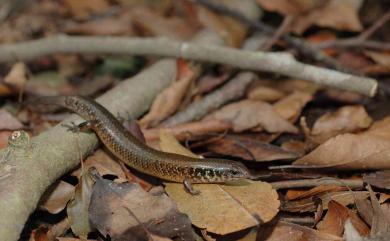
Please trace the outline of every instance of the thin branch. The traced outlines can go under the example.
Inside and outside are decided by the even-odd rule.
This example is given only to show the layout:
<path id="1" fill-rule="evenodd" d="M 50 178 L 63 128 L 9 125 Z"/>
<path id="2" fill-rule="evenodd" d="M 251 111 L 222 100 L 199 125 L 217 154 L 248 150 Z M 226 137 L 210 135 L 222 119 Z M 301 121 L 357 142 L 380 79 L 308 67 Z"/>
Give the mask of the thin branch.
<path id="1" fill-rule="evenodd" d="M 271 182 L 272 187 L 276 189 L 280 189 L 299 188 L 303 188 L 314 187 L 320 185 L 345 185 L 349 187 L 350 188 L 362 188 L 363 186 L 363 180 L 359 179 L 344 179 L 334 180 L 327 178 L 321 178 L 317 179 L 311 179 L 291 180 L 287 181 Z"/>
<path id="2" fill-rule="evenodd" d="M 222 87 L 219 89 L 207 95 L 199 101 L 191 103 L 188 107 L 172 116 L 163 122 L 162 121 L 162 126 L 166 127 L 173 126 L 191 121 L 195 121 L 200 119 L 210 112 L 218 108 L 228 102 L 241 98 L 245 94 L 245 90 L 249 85 L 255 78 L 255 74 L 248 72 L 244 72 L 239 74 Z"/>
<path id="3" fill-rule="evenodd" d="M 366 40 L 371 36 L 388 21 L 390 20 L 390 10 L 389 10 L 380 18 L 366 30 L 359 35 L 360 36 L 345 39 L 328 41 L 317 44 L 316 47 L 320 49 L 328 48 L 332 47 L 333 48 L 357 47 L 361 47 L 380 50 L 390 50 L 390 44 L 385 42 L 372 41 Z"/>
<path id="4" fill-rule="evenodd" d="M 390 10 L 388 10 L 383 16 L 376 21 L 366 30 L 359 35 L 359 38 L 363 39 L 367 39 L 370 37 L 380 28 L 388 21 L 390 20 Z"/>
<path id="5" fill-rule="evenodd" d="M 262 49 L 264 51 L 270 49 L 287 31 L 294 19 L 294 16 L 290 15 L 289 15 L 284 18 L 282 23 L 271 38 Z"/>
<path id="6" fill-rule="evenodd" d="M 337 70 L 349 73 L 354 73 L 356 72 L 343 66 L 336 60 L 326 55 L 306 41 L 291 36 L 287 34 L 282 35 L 282 39 L 295 48 L 302 54 L 309 57 L 330 67 Z M 208 0 L 189 0 L 197 3 L 202 5 L 213 11 L 229 16 L 249 26 L 258 31 L 261 31 L 271 36 L 274 34 L 275 30 L 270 26 L 260 21 L 255 21 L 243 15 L 239 12 L 235 10 L 222 5 L 216 4 Z"/>
<path id="7" fill-rule="evenodd" d="M 374 96 L 377 89 L 377 83 L 374 79 L 352 75 L 311 65 L 298 62 L 289 53 L 278 53 L 256 52 L 241 50 L 232 48 L 175 41 L 164 38 L 140 38 L 118 37 L 85 37 L 55 36 L 52 37 L 15 44 L 7 44 L 0 46 L 0 62 L 4 62 L 14 60 L 27 60 L 46 55 L 51 55 L 57 53 L 111 54 L 152 55 L 166 57 L 170 57 L 181 58 L 198 61 L 203 61 L 233 66 L 238 68 L 250 70 L 271 72 L 330 86 L 345 90 L 354 91 L 369 96 Z"/>

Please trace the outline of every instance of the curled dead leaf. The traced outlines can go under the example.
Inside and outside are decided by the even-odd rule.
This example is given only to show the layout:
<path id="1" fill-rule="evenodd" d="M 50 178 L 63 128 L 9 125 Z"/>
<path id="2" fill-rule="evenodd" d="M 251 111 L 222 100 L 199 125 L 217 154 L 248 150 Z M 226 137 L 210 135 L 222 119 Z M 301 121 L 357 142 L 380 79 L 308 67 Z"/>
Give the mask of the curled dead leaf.
<path id="1" fill-rule="evenodd" d="M 388 160 L 388 156 L 390 152 L 390 116 L 384 119 L 373 124 L 371 128 L 366 131 L 359 134 L 342 134 L 332 138 L 319 146 L 310 153 L 294 162 L 293 165 L 323 168 L 328 167 L 339 169 L 390 169 L 390 163 Z"/>

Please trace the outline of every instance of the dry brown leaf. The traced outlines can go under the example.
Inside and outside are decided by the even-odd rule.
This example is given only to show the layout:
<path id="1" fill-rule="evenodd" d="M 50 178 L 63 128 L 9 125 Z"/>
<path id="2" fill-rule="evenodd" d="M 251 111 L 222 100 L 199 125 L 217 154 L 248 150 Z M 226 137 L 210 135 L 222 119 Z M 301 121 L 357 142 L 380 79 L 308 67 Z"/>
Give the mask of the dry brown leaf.
<path id="1" fill-rule="evenodd" d="M 193 224 L 198 227 L 204 229 L 210 232 L 222 235 L 238 231 L 255 226 L 260 224 L 255 216 L 259 217 L 264 223 L 269 221 L 277 214 L 279 205 L 278 197 L 276 191 L 272 188 L 270 184 L 263 182 L 259 182 L 247 181 L 246 185 L 238 186 L 231 186 L 211 184 L 194 184 L 193 187 L 202 192 L 198 195 L 194 196 L 185 191 L 182 184 L 172 183 L 166 183 L 166 192 L 177 202 L 178 208 L 189 216 Z"/>
<path id="2" fill-rule="evenodd" d="M 233 156 L 242 158 L 242 159 L 260 162 L 261 161 L 269 161 L 287 159 L 293 159 L 298 157 L 296 153 L 287 151 L 277 146 L 262 142 L 255 139 L 247 138 L 242 138 L 226 137 L 224 138 L 220 138 L 216 141 L 211 142 L 207 145 L 207 149 L 219 154 Z"/>
<path id="3" fill-rule="evenodd" d="M 344 240 L 340 237 L 325 233 L 303 226 L 291 223 L 280 221 L 279 220 L 275 226 L 270 227 L 270 230 L 265 229 L 263 233 L 268 233 L 269 235 L 263 241 L 279 241 L 283 240 L 296 241 L 340 241 Z"/>
<path id="4" fill-rule="evenodd" d="M 199 73 L 199 69 L 190 68 L 189 64 L 184 62 L 183 60 L 178 60 L 178 80 L 169 87 L 159 94 L 155 99 L 150 109 L 149 113 L 142 118 L 139 122 L 141 126 L 153 126 L 157 124 L 175 112 L 180 105 L 181 101 L 187 92 L 188 89 L 193 81 Z"/>
<path id="5" fill-rule="evenodd" d="M 355 229 L 358 231 L 359 235 L 364 236 L 368 236 L 370 233 L 370 229 L 368 225 L 364 222 L 358 214 L 350 210 L 348 210 L 348 212 L 349 218 Z"/>
<path id="6" fill-rule="evenodd" d="M 83 169 L 88 170 L 92 167 L 96 169 L 99 173 L 99 174 L 103 176 L 106 175 L 112 175 L 117 176 L 119 180 L 117 181 L 125 181 L 126 179 L 126 175 L 123 170 L 121 166 L 117 161 L 113 159 L 113 157 L 102 150 L 97 150 L 97 151 L 86 159 L 83 163 Z M 72 175 L 79 177 L 80 177 L 81 173 L 81 167 L 73 172 L 72 171 Z"/>
<path id="7" fill-rule="evenodd" d="M 384 193 L 380 193 L 379 201 L 381 204 L 385 202 L 390 199 L 390 194 Z"/>
<path id="8" fill-rule="evenodd" d="M 67 212 L 72 231 L 74 234 L 82 238 L 87 238 L 89 232 L 93 231 L 93 227 L 90 225 L 89 216 L 89 207 L 91 200 L 92 193 L 93 189 L 94 181 L 88 173 L 83 173 L 79 179 L 79 183 L 76 187 L 75 192 L 74 199 L 70 201 L 67 207 Z"/>
<path id="9" fill-rule="evenodd" d="M 227 16 L 223 16 L 215 13 L 205 8 L 199 8 L 198 13 L 198 18 L 200 22 L 207 28 L 211 29 L 217 33 L 224 39 L 228 46 L 236 47 L 240 47 L 247 34 L 247 27 L 241 23 Z"/>
<path id="10" fill-rule="evenodd" d="M 248 97 L 248 99 L 255 100 L 259 100 L 267 102 L 274 102 L 284 97 L 285 95 L 284 93 L 277 89 L 271 87 L 263 86 L 256 86 L 258 87 L 252 88 L 250 89 L 247 95 Z"/>
<path id="11" fill-rule="evenodd" d="M 232 124 L 230 122 L 218 120 L 206 120 L 202 121 L 192 122 L 181 124 L 176 126 L 165 128 L 164 129 L 169 132 L 173 134 L 177 139 L 181 141 L 193 137 L 215 132 L 223 132 L 228 130 L 232 128 Z M 160 128 L 155 128 L 151 129 L 144 129 L 143 131 L 145 138 L 148 142 L 157 140 L 159 138 Z"/>
<path id="12" fill-rule="evenodd" d="M 341 1 L 337 0 L 329 0 L 322 6 L 314 9 L 304 15 L 297 16 L 297 17 L 292 25 L 293 32 L 300 34 L 313 25 L 317 25 L 323 27 L 328 27 L 333 28 L 338 30 L 355 31 L 361 31 L 363 28 L 360 22 L 358 12 L 361 6 L 362 2 L 361 0 L 345 0 Z"/>
<path id="13" fill-rule="evenodd" d="M 61 241 L 97 241 L 94 239 L 80 239 L 76 238 L 60 237 L 56 237 L 56 240 Z"/>
<path id="14" fill-rule="evenodd" d="M 296 91 L 291 94 L 280 100 L 274 104 L 273 103 L 273 108 L 274 108 L 276 112 L 286 120 L 288 120 L 292 122 L 295 122 L 299 117 L 302 111 L 306 104 L 312 100 L 312 94 L 305 92 L 300 91 Z"/>
<path id="15" fill-rule="evenodd" d="M 366 50 L 365 49 L 364 54 L 368 56 L 378 64 L 382 66 L 389 67 L 390 67 L 390 51 L 384 51 L 380 52 L 374 51 Z"/>
<path id="16" fill-rule="evenodd" d="M 368 174 L 363 176 L 363 178 L 364 182 L 373 186 L 386 189 L 390 189 L 390 170 L 383 170 L 385 171 L 380 171 Z"/>
<path id="17" fill-rule="evenodd" d="M 181 145 L 174 136 L 173 134 L 164 129 L 161 129 L 160 132 L 160 149 L 163 150 L 167 150 L 168 152 L 175 153 L 180 153 L 180 154 L 196 158 L 199 158 L 199 156 L 195 154 Z"/>
<path id="18" fill-rule="evenodd" d="M 158 12 L 148 8 L 144 7 L 137 7 L 132 10 L 132 14 L 131 14 L 133 22 L 136 26 L 136 27 L 142 31 L 144 35 L 163 36 L 171 38 L 177 40 L 188 40 L 192 38 L 196 32 L 197 28 L 193 25 L 187 23 L 182 19 L 175 16 L 168 18 L 161 16 Z"/>
<path id="19" fill-rule="evenodd" d="M 258 3 L 265 9 L 269 11 L 275 11 L 280 13 L 284 15 L 296 15 L 301 14 L 321 5 L 322 4 L 320 0 L 309 0 L 301 1 L 293 0 L 295 1 L 285 0 L 275 0 L 271 1 L 265 0 L 257 0 Z"/>
<path id="20" fill-rule="evenodd" d="M 287 191 L 286 196 L 285 196 L 287 200 L 292 200 L 301 199 L 326 193 L 340 191 L 348 189 L 345 187 L 340 186 L 336 185 L 320 185 L 309 190 L 305 190 L 303 191 L 299 190 L 295 190 L 291 189 Z"/>
<path id="21" fill-rule="evenodd" d="M 273 133 L 283 133 L 281 132 L 297 133 L 298 132 L 297 128 L 287 121 L 281 117 L 273 107 L 269 104 L 265 102 L 252 100 L 244 100 L 230 104 L 229 104 L 214 112 L 205 117 L 204 120 L 208 120 L 212 119 L 228 121 L 232 122 L 234 131 L 239 132 L 260 126 L 268 132 Z"/>
<path id="22" fill-rule="evenodd" d="M 86 1 L 74 0 L 64 0 L 63 2 L 68 9 L 71 14 L 76 18 L 84 18 L 82 19 L 89 17 L 90 15 L 100 13 L 108 10 L 110 6 L 108 2 L 105 0 L 90 0 Z"/>
<path id="23" fill-rule="evenodd" d="M 67 182 L 61 181 L 54 187 L 50 188 L 50 192 L 49 193 L 48 191 L 46 196 L 45 194 L 41 200 L 40 208 L 41 208 L 47 211 L 52 214 L 56 214 L 62 211 L 66 206 L 69 200 L 73 198 L 75 193 L 75 187 Z"/>
<path id="24" fill-rule="evenodd" d="M 329 201 L 333 200 L 345 206 L 354 203 L 358 199 L 363 199 L 368 197 L 370 193 L 363 191 L 353 191 L 355 192 L 347 191 L 338 191 L 340 192 L 323 193 L 319 195 L 298 200 L 285 202 L 280 209 L 284 211 L 295 212 L 315 212 L 318 206 L 315 200 L 317 199 L 321 199 L 324 211 L 328 208 Z"/>
<path id="25" fill-rule="evenodd" d="M 19 62 L 15 64 L 14 64 L 11 69 L 9 73 L 4 78 L 4 83 L 5 83 L 11 86 L 16 89 L 16 90 L 21 91 L 23 90 L 25 85 L 26 85 L 27 79 L 27 73 L 28 71 L 26 66 L 23 62 Z"/>
<path id="26" fill-rule="evenodd" d="M 349 216 L 348 211 L 350 210 L 344 206 L 340 204 L 335 201 L 331 200 L 328 205 L 328 210 L 326 215 L 324 218 L 324 220 L 319 223 L 318 222 L 317 228 L 319 231 L 331 234 L 337 236 L 342 236 L 344 229 L 344 224 L 346 220 L 347 220 Z"/>
<path id="27" fill-rule="evenodd" d="M 351 69 L 362 70 L 371 66 L 373 66 L 372 62 L 369 58 L 362 54 L 362 53 L 345 50 L 338 54 L 337 59 L 338 60 L 340 64 Z"/>
<path id="28" fill-rule="evenodd" d="M 94 187 L 89 210 L 90 214 L 89 216 L 91 221 L 98 230 L 105 236 L 110 235 L 112 240 L 132 240 L 136 241 L 145 240 L 146 235 L 145 228 L 150 232 L 159 236 L 166 237 L 177 237 L 181 240 L 194 240 L 190 222 L 187 216 L 178 211 L 175 203 L 167 196 L 163 192 L 155 193 L 149 193 L 143 190 L 138 184 L 132 183 L 125 183 L 119 184 L 97 177 L 96 183 Z"/>
<path id="29" fill-rule="evenodd" d="M 264 223 L 270 221 L 278 212 L 278 208 L 280 204 L 277 193 L 270 184 L 263 182 L 257 182 L 246 180 L 242 180 L 230 186 L 219 184 L 194 184 L 193 188 L 200 191 L 200 195 L 192 195 L 185 191 L 183 184 L 175 183 L 165 183 L 168 195 L 174 199 L 178 206 L 179 210 L 187 214 L 194 225 L 207 231 L 222 235 L 242 230 L 259 224 L 257 217 Z M 188 150 L 184 151 L 181 149 L 169 149 L 173 145 L 170 145 L 161 150 L 168 152 L 175 152 L 179 154 L 186 155 Z"/>
<path id="30" fill-rule="evenodd" d="M 339 134 L 348 133 L 352 133 L 360 131 L 369 127 L 373 121 L 369 115 L 368 115 L 363 106 L 345 106 L 332 113 L 327 113 L 322 116 L 315 122 L 310 134 L 310 139 L 317 143 L 322 143 L 330 138 L 335 136 Z"/>
<path id="31" fill-rule="evenodd" d="M 290 140 L 282 143 L 281 148 L 287 151 L 293 152 L 297 154 L 298 157 L 300 157 L 304 155 L 310 150 L 313 148 L 313 144 L 308 142 L 304 142 L 295 140 Z"/>
<path id="32" fill-rule="evenodd" d="M 0 109 L 0 130 L 16 130 L 21 129 L 24 127 L 22 123 L 5 109 Z"/>
<path id="33" fill-rule="evenodd" d="M 8 140 L 9 136 L 14 132 L 12 131 L 8 131 L 4 130 L 6 131 L 0 131 L 0 148 L 4 148 L 8 146 Z"/>
<path id="34" fill-rule="evenodd" d="M 390 152 L 390 116 L 373 124 L 370 129 L 360 134 L 342 134 L 332 138 L 322 144 L 309 154 L 297 160 L 292 164 L 299 166 L 330 167 L 340 169 L 386 169 L 390 168 L 390 164 L 388 161 L 388 156 Z"/>

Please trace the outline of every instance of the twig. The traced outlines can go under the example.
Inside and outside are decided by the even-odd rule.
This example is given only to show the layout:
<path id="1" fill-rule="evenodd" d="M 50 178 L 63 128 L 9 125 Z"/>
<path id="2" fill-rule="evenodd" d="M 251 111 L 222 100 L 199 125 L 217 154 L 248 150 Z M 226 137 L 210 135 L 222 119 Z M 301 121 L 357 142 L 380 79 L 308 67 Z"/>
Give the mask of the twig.
<path id="1" fill-rule="evenodd" d="M 244 72 L 239 74 L 225 85 L 219 89 L 205 96 L 202 100 L 195 102 L 191 103 L 186 109 L 177 113 L 166 120 L 162 122 L 162 126 L 166 127 L 184 123 L 191 121 L 195 121 L 200 119 L 213 110 L 217 109 L 224 104 L 242 97 L 245 93 L 245 90 L 254 79 L 256 74 L 248 72 Z"/>
<path id="2" fill-rule="evenodd" d="M 298 62 L 289 53 L 277 53 L 255 52 L 236 49 L 232 48 L 175 41 L 164 38 L 139 38 L 117 37 L 82 37 L 56 36 L 38 40 L 28 41 L 23 43 L 13 44 L 7 44 L 0 46 L 0 62 L 10 61 L 16 59 L 23 60 L 27 60 L 45 55 L 51 55 L 57 53 L 112 54 L 152 55 L 181 58 L 199 61 L 203 61 L 230 65 L 238 68 L 259 71 L 264 71 L 271 72 L 330 86 L 345 90 L 354 91 L 369 96 L 374 96 L 377 89 L 377 83 L 374 79 L 356 76 L 340 72 Z"/>
<path id="3" fill-rule="evenodd" d="M 381 50 L 390 50 L 390 44 L 384 42 L 372 41 L 366 40 L 371 36 L 388 21 L 390 20 L 390 10 L 389 10 L 380 18 L 366 30 L 359 35 L 359 36 L 346 39 L 328 41 L 317 44 L 316 47 L 321 49 L 326 48 L 331 48 L 329 47 L 335 48 L 335 47 L 339 48 L 348 47 L 362 47 Z"/>
<path id="4" fill-rule="evenodd" d="M 311 179 L 291 180 L 287 181 L 271 182 L 272 187 L 276 189 L 300 188 L 313 187 L 320 185 L 345 185 L 349 187 L 350 188 L 362 188 L 363 186 L 363 180 L 359 179 L 344 179 L 334 180 L 327 178 L 320 178 L 318 179 Z"/>
<path id="5" fill-rule="evenodd" d="M 268 41 L 262 49 L 264 51 L 269 49 L 279 40 L 282 35 L 286 33 L 286 31 L 294 20 L 294 16 L 290 15 L 289 15 L 285 17 L 282 23 L 279 27 L 275 32 L 271 39 Z"/>
<path id="6" fill-rule="evenodd" d="M 282 39 L 295 48 L 302 54 L 309 57 L 330 67 L 337 70 L 349 73 L 354 73 L 356 72 L 343 66 L 336 60 L 326 55 L 306 41 L 293 37 L 286 34 L 282 36 Z M 216 4 L 208 0 L 190 0 L 202 5 L 216 12 L 232 17 L 256 30 L 261 31 L 269 35 L 273 35 L 275 31 L 271 26 L 265 24 L 260 21 L 254 21 L 250 19 L 233 9 L 231 9 L 222 5 Z"/>

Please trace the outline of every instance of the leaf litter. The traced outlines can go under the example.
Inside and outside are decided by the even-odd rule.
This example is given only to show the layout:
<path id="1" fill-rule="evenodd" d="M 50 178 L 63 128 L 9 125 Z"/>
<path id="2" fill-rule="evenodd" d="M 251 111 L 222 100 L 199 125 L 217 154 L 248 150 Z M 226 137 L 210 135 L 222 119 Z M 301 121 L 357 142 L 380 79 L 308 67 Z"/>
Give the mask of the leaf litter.
<path id="1" fill-rule="evenodd" d="M 229 99 L 206 116 L 197 116 L 189 122 L 164 128 L 160 123 L 194 103 L 204 100 L 207 95 L 219 90 L 239 73 L 233 67 L 178 60 L 177 77 L 154 101 L 151 110 L 138 120 L 130 120 L 130 131 L 142 141 L 157 149 L 196 157 L 209 156 L 223 157 L 242 162 L 260 179 L 220 184 L 196 184 L 195 188 L 201 190 L 201 195 L 192 196 L 185 192 L 182 183 L 163 183 L 126 167 L 105 150 L 100 149 L 83 162 L 84 169 L 95 168 L 101 176 L 93 188 L 78 168 L 66 175 L 47 191 L 39 206 L 53 217 L 60 221 L 53 225 L 45 222 L 46 218 L 38 217 L 29 240 L 100 240 L 107 234 L 114 240 L 257 240 L 342 240 L 371 240 L 389 233 L 388 153 L 389 134 L 388 87 L 385 81 L 389 72 L 388 37 L 383 26 L 389 19 L 381 2 L 356 0 L 340 1 L 256 1 L 266 15 L 255 20 L 278 28 L 277 33 L 296 33 L 295 37 L 309 42 L 324 54 L 333 57 L 342 66 L 380 80 L 380 90 L 377 97 L 369 99 L 355 93 L 329 88 L 301 80 L 261 73 L 249 73 L 256 77 L 240 98 L 233 100 Z M 79 1 L 71 0 L 60 1 L 40 0 L 35 4 L 28 4 L 17 11 L 11 11 L 0 24 L 0 43 L 20 42 L 57 34 L 149 37 L 153 36 L 189 41 L 203 29 L 213 32 L 228 46 L 241 48 L 253 31 L 246 23 L 190 1 L 108 0 Z M 46 95 L 79 94 L 97 97 L 113 86 L 155 62 L 155 57 L 108 56 L 97 54 L 56 54 L 29 61 L 2 64 L 0 80 L 1 107 L 0 112 L 0 147 L 6 147 L 12 131 L 20 129 L 36 134 L 50 127 L 66 115 L 60 114 L 41 116 L 16 106 L 21 97 L 28 99 Z M 312 56 L 302 58 L 299 48 L 289 45 L 283 38 L 274 39 L 269 52 L 284 51 L 294 53 L 297 59 L 309 62 Z M 218 0 L 216 4 L 225 4 L 238 11 L 244 10 L 249 1 L 242 2 Z M 370 186 L 366 192 L 360 184 L 351 188 L 338 177 L 345 181 L 356 180 Z M 3 177 L 1 172 L 8 169 L 6 156 L 0 158 L 0 183 Z M 317 185 L 317 181 L 328 177 L 334 181 L 332 185 Z M 260 33 L 256 42 L 269 41 L 273 36 L 264 36 Z M 313 65 L 325 66 L 321 61 L 312 61 Z M 280 221 L 292 214 L 289 222 Z M 135 121 L 142 126 L 142 134 Z M 252 11 L 260 10 L 253 4 Z M 343 46 L 345 42 L 356 45 Z M 279 190 L 271 188 L 275 183 Z M 363 45 L 374 43 L 375 47 Z M 307 221 L 308 216 L 316 216 Z"/>

